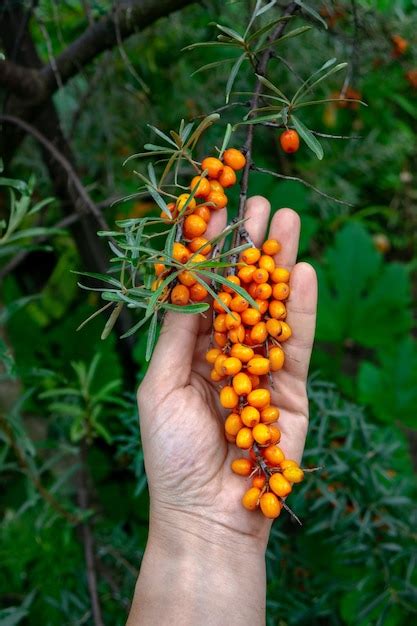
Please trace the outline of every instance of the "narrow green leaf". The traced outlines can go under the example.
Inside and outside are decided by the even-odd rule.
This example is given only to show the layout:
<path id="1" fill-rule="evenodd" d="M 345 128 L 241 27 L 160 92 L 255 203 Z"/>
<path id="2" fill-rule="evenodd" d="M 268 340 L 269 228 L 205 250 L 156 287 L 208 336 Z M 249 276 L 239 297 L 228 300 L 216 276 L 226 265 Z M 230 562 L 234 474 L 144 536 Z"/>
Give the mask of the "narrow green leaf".
<path id="1" fill-rule="evenodd" d="M 245 52 L 239 57 L 230 71 L 226 86 L 226 95 L 225 100 L 226 104 L 229 103 L 230 95 L 233 85 L 236 79 L 238 73 L 243 61 L 247 60 L 247 56 Z"/>
<path id="2" fill-rule="evenodd" d="M 311 16 L 322 24 L 327 31 L 328 27 L 328 26 L 326 22 L 317 11 L 316 11 L 302 0 L 295 0 L 296 4 L 297 4 L 307 13 L 311 15 Z"/>
<path id="3" fill-rule="evenodd" d="M 159 129 L 151 124 L 147 124 L 148 127 L 152 129 L 155 134 L 156 134 L 165 141 L 169 143 L 176 148 L 177 148 L 177 146 L 173 140 Z"/>
<path id="4" fill-rule="evenodd" d="M 222 144 L 219 155 L 219 159 L 221 159 L 223 155 L 223 154 L 227 147 L 229 143 L 231 135 L 232 135 L 232 126 L 229 122 L 226 127 L 226 129 Z"/>
<path id="5" fill-rule="evenodd" d="M 314 152 L 319 160 L 323 160 L 322 159 L 324 155 L 323 149 L 320 143 L 317 139 L 311 132 L 299 119 L 294 116 L 291 116 L 291 120 L 292 124 L 295 128 L 301 137 L 312 151 Z"/>
<path id="6" fill-rule="evenodd" d="M 191 314 L 198 314 L 203 313 L 209 309 L 210 307 L 209 303 L 203 302 L 201 303 L 196 303 L 182 306 L 169 303 L 164 303 L 161 307 L 161 309 L 171 310 L 177 312 Z"/>
<path id="7" fill-rule="evenodd" d="M 264 26 L 253 33 L 246 39 L 247 43 L 249 43 L 265 34 L 266 33 L 274 27 L 274 26 L 280 22 L 285 21 L 292 19 L 292 16 L 282 16 L 264 25 Z"/>
<path id="8" fill-rule="evenodd" d="M 234 62 L 236 59 L 234 56 L 233 58 L 223 59 L 219 61 L 212 62 L 204 65 L 199 68 L 192 73 L 191 76 L 192 77 L 197 74 L 206 70 L 213 69 L 222 65 L 230 62 Z"/>
<path id="9" fill-rule="evenodd" d="M 275 93 L 281 98 L 288 104 L 290 103 L 290 102 L 286 97 L 284 93 L 275 85 L 273 83 L 263 76 L 256 74 L 257 77 L 260 82 L 265 86 Z"/>
<path id="10" fill-rule="evenodd" d="M 261 52 L 281 43 L 286 40 L 296 37 L 312 29 L 312 26 L 303 26 L 290 31 L 272 43 L 268 43 L 256 49 L 257 53 Z"/>
<path id="11" fill-rule="evenodd" d="M 244 43 L 244 40 L 242 36 L 236 31 L 228 27 L 216 23 L 216 27 L 222 32 L 230 37 L 234 40 L 240 43 Z"/>
<path id="12" fill-rule="evenodd" d="M 108 320 L 102 332 L 101 337 L 102 340 L 106 339 L 112 330 L 124 306 L 124 304 L 120 302 L 115 305 L 115 307 L 110 315 Z"/>
<path id="13" fill-rule="evenodd" d="M 149 326 L 147 339 L 145 359 L 147 362 L 150 360 L 153 350 L 155 344 L 157 328 L 158 315 L 155 311 L 152 318 Z"/>

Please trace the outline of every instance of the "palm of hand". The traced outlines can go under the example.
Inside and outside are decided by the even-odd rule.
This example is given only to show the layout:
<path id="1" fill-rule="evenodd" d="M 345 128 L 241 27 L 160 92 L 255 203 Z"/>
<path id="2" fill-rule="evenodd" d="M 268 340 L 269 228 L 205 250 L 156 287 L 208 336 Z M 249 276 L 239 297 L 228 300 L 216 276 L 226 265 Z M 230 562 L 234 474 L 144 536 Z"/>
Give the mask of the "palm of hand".
<path id="1" fill-rule="evenodd" d="M 146 467 L 153 506 L 163 510 L 180 512 L 210 521 L 242 534 L 262 537 L 267 535 L 270 522 L 243 509 L 240 501 L 245 489 L 244 479 L 233 474 L 230 468 L 231 460 L 245 454 L 225 441 L 223 425 L 225 412 L 218 403 L 218 386 L 210 380 L 209 367 L 204 357 L 209 345 L 211 321 L 173 313 L 166 321 L 147 375 L 141 387 L 139 398 L 142 438 L 144 447 Z M 310 266 L 300 263 L 293 269 L 291 281 L 291 295 L 288 303 L 288 321 L 293 330 L 293 336 L 285 347 L 286 357 L 285 369 L 274 375 L 274 387 L 271 391 L 273 403 L 280 408 L 279 426 L 282 433 L 280 445 L 288 458 L 301 459 L 307 429 L 308 407 L 306 391 L 306 378 L 314 331 L 316 300 L 316 285 L 314 271 Z M 283 246 L 278 262 L 290 268 L 294 266 L 298 247 L 299 219 L 295 212 L 285 209 L 278 212 L 272 221 L 270 235 L 282 241 Z M 263 199 L 253 198 L 247 204 L 248 229 L 255 244 L 259 245 L 264 237 L 270 207 Z M 256 221 L 251 218 L 256 214 Z"/>

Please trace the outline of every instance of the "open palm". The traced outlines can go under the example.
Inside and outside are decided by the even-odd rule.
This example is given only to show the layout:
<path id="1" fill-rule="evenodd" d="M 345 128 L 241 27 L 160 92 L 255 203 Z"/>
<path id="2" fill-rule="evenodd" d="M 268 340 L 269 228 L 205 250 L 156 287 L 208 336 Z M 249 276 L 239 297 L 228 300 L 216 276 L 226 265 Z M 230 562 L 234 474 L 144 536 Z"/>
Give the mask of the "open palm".
<path id="1" fill-rule="evenodd" d="M 171 313 L 167 316 L 147 374 L 139 390 L 139 407 L 142 439 L 151 499 L 151 510 L 161 518 L 188 520 L 201 520 L 210 525 L 267 540 L 271 523 L 259 514 L 247 512 L 240 504 L 246 481 L 232 473 L 230 466 L 232 459 L 243 456 L 241 451 L 225 441 L 223 424 L 226 413 L 218 401 L 219 387 L 210 380 L 210 367 L 205 361 L 205 354 L 209 346 L 211 327 L 211 318 Z M 306 390 L 306 380 L 314 335 L 317 291 L 316 276 L 312 267 L 304 263 L 296 264 L 300 227 L 299 216 L 290 209 L 281 209 L 273 217 L 268 237 L 278 239 L 283 247 L 276 257 L 276 263 L 292 270 L 290 285 L 291 293 L 287 305 L 287 320 L 294 334 L 285 345 L 285 368 L 273 375 L 274 387 L 271 391 L 273 403 L 280 408 L 279 427 L 282 433 L 280 445 L 287 457 L 299 461 L 303 451 L 308 421 L 308 404 Z M 247 201 L 246 216 L 246 227 L 255 245 L 261 245 L 266 235 L 270 209 L 268 201 L 261 197 L 254 197 Z M 225 226 L 226 216 L 224 210 L 213 215 L 208 236 L 216 235 Z"/>

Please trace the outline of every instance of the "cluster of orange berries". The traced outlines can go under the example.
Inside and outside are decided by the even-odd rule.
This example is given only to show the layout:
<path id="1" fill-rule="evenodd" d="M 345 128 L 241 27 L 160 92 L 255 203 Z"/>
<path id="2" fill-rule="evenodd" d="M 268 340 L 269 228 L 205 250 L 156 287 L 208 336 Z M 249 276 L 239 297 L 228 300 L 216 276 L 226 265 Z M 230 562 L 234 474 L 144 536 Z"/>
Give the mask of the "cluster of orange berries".
<path id="1" fill-rule="evenodd" d="M 276 265 L 274 258 L 281 248 L 278 241 L 270 239 L 265 241 L 261 249 L 250 247 L 242 252 L 237 268 L 237 274 L 228 275 L 228 284 L 224 286 L 213 305 L 215 313 L 213 339 L 217 346 L 206 353 L 206 361 L 212 365 L 211 379 L 216 382 L 226 381 L 220 392 L 220 403 L 226 409 L 232 410 L 225 420 L 225 433 L 227 440 L 243 450 L 249 450 L 249 457 L 234 460 L 231 467 L 236 474 L 252 478 L 252 485 L 243 496 L 242 505 L 249 510 L 260 508 L 265 516 L 272 519 L 278 517 L 283 505 L 283 499 L 292 491 L 292 484 L 303 481 L 304 473 L 295 461 L 287 459 L 278 444 L 282 435 L 276 423 L 279 418 L 279 408 L 271 404 L 271 394 L 263 382 L 270 373 L 279 371 L 284 365 L 285 355 L 281 344 L 291 337 L 291 328 L 285 320 L 287 313 L 285 303 L 290 294 L 289 280 L 290 272 L 285 268 Z M 256 303 L 256 308 L 250 305 L 249 301 L 233 289 L 237 285 L 244 289 Z"/>
<path id="2" fill-rule="evenodd" d="M 221 160 L 215 157 L 206 157 L 201 164 L 201 170 L 206 172 L 207 176 L 195 176 L 192 180 L 190 186 L 191 194 L 186 193 L 179 195 L 175 203 L 171 203 L 167 205 L 172 217 L 172 221 L 177 219 L 185 207 L 182 229 L 183 242 L 174 242 L 171 256 L 179 263 L 184 264 L 191 260 L 193 264 L 204 262 L 213 250 L 209 240 L 204 237 L 213 211 L 221 210 L 227 206 L 228 200 L 225 190 L 233 186 L 237 181 L 236 172 L 242 169 L 246 163 L 246 159 L 242 152 L 234 148 L 230 148 L 225 151 Z M 197 281 L 194 272 L 186 269 L 178 275 L 178 283 L 172 289 L 170 293 L 170 299 L 173 304 L 183 306 L 191 302 L 200 302 L 206 299 L 208 293 L 206 288 Z M 153 289 L 157 288 L 162 277 L 167 270 L 163 263 L 156 263 L 155 268 L 157 279 L 154 284 Z M 167 214 L 162 211 L 161 216 L 164 220 L 171 221 Z"/>

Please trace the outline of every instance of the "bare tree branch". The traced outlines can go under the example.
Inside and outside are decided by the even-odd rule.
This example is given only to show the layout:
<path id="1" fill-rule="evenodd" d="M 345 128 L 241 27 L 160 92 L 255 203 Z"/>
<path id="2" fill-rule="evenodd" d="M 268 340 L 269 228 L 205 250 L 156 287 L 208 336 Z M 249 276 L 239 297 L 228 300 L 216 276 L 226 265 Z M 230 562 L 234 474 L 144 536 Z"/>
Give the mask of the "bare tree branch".
<path id="1" fill-rule="evenodd" d="M 41 76 L 38 70 L 24 67 L 8 60 L 4 60 L 0 62 L 0 85 L 4 88 L 25 99 L 30 102 L 37 101 L 46 95 L 46 85 L 45 81 Z"/>

